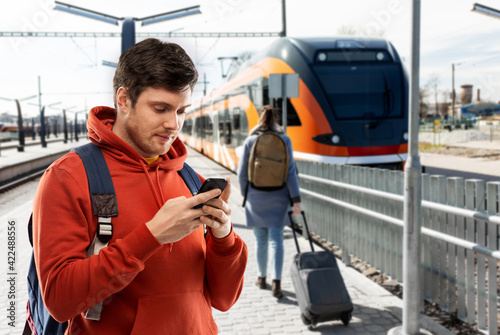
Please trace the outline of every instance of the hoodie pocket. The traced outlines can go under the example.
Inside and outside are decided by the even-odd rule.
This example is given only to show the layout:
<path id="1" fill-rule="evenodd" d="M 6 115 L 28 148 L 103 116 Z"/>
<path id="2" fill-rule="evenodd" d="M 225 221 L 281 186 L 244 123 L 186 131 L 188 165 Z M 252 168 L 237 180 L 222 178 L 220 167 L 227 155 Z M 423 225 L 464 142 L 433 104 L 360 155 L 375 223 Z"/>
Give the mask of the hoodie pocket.
<path id="1" fill-rule="evenodd" d="M 189 291 L 179 293 L 141 298 L 138 302 L 136 315 L 131 335 L 165 335 L 172 334 L 179 335 L 183 334 L 196 335 L 217 334 L 217 327 L 213 318 L 211 309 L 201 291 Z"/>

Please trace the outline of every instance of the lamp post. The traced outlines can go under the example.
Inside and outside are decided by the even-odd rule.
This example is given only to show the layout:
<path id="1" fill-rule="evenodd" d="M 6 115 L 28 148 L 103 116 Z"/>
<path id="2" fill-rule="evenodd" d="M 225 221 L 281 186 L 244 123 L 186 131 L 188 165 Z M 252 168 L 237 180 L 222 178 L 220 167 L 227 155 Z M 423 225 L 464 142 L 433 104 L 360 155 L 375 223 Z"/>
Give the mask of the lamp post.
<path id="1" fill-rule="evenodd" d="M 41 124 L 40 128 L 40 132 L 41 144 L 42 148 L 46 148 L 47 146 L 46 140 L 45 137 L 45 106 L 43 106 L 40 111 L 40 124 Z"/>
<path id="2" fill-rule="evenodd" d="M 23 119 L 20 102 L 23 101 L 31 99 L 37 97 L 37 95 L 33 95 L 31 96 L 19 99 L 14 99 L 4 98 L 0 97 L 0 99 L 10 101 L 14 101 L 16 104 L 17 111 L 18 117 L 17 116 L 18 132 L 18 140 L 19 144 L 17 148 L 18 152 L 24 152 L 25 140 Z"/>
<path id="3" fill-rule="evenodd" d="M 40 132 L 41 144 L 42 148 L 48 147 L 47 146 L 46 138 L 47 132 L 47 130 L 45 120 L 45 108 L 53 108 L 52 106 L 60 104 L 62 102 L 56 102 L 45 106 L 45 105 L 40 107 Z M 37 106 L 39 105 L 33 104 L 31 104 Z"/>
<path id="4" fill-rule="evenodd" d="M 403 283 L 404 287 L 403 304 L 402 326 L 391 329 L 387 334 L 394 335 L 404 335 L 431 334 L 420 328 L 420 315 L 422 295 L 422 277 L 420 253 L 421 249 L 421 214 L 422 184 L 421 165 L 418 153 L 418 128 L 420 53 L 420 30 L 421 8 L 420 0 L 412 0 L 411 39 L 411 50 L 409 98 L 409 108 L 410 112 L 409 123 L 408 159 L 404 168 L 404 210 L 403 214 L 404 220 L 403 243 Z"/>
<path id="5" fill-rule="evenodd" d="M 75 141 L 77 142 L 79 141 L 78 134 L 78 125 L 77 116 L 78 112 L 75 113 L 74 125 L 74 129 Z"/>
<path id="6" fill-rule="evenodd" d="M 168 20 L 175 19 L 197 14 L 201 14 L 200 7 L 199 5 L 184 8 L 168 12 L 153 15 L 141 18 L 125 17 L 118 17 L 80 7 L 58 1 L 55 1 L 55 5 L 54 9 L 77 15 L 78 15 L 116 25 L 118 25 L 119 21 L 123 21 L 122 28 L 122 43 L 121 54 L 135 44 L 135 22 L 140 21 L 142 26 Z"/>
<path id="7" fill-rule="evenodd" d="M 77 117 L 79 113 L 84 112 L 86 112 L 86 109 L 82 110 L 79 111 L 75 112 L 74 113 L 74 131 L 75 141 L 79 142 L 78 134 L 79 130 L 78 121 Z"/>
<path id="8" fill-rule="evenodd" d="M 456 114 L 455 109 L 456 96 L 455 89 L 455 66 L 457 66 L 462 64 L 465 62 L 461 62 L 459 63 L 452 63 L 452 94 L 451 92 L 452 98 L 452 117 L 455 117 Z"/>
<path id="9" fill-rule="evenodd" d="M 495 18 L 500 19 L 500 11 L 494 8 L 475 3 L 473 6 L 472 11 L 488 16 Z"/>
<path id="10" fill-rule="evenodd" d="M 63 121 L 63 133 L 64 137 L 63 142 L 66 143 L 67 143 L 68 139 L 68 130 L 66 112 L 69 111 L 71 109 L 76 108 L 76 106 L 72 106 L 70 107 L 61 108 L 57 108 L 51 107 L 51 108 L 62 111 Z M 53 104 L 50 106 L 54 105 L 56 104 Z"/>

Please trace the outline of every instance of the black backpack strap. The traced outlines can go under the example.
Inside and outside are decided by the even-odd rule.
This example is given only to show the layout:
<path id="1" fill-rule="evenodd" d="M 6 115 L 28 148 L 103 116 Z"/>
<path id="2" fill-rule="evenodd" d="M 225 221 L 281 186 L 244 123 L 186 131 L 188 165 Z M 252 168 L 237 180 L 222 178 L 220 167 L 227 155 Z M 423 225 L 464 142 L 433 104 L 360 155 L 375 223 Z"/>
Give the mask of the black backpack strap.
<path id="1" fill-rule="evenodd" d="M 112 228 L 111 217 L 118 216 L 118 206 L 115 191 L 108 167 L 100 148 L 92 143 L 87 144 L 73 149 L 80 157 L 84 165 L 87 175 L 88 182 L 95 215 L 98 217 L 98 223 L 97 236 L 102 243 L 107 244 L 112 236 Z"/>
<path id="2" fill-rule="evenodd" d="M 26 321 L 24 330 L 23 331 L 22 335 L 32 335 L 32 332 L 28 321 Z"/>
<path id="3" fill-rule="evenodd" d="M 118 215 L 118 207 L 116 195 L 110 173 L 107 164 L 99 147 L 91 143 L 87 144 L 73 149 L 80 157 L 82 161 L 86 171 L 94 212 L 98 219 L 98 225 L 95 237 L 87 252 L 87 257 L 98 254 L 101 249 L 107 246 L 113 234 L 113 225 L 110 218 Z M 85 317 L 92 320 L 99 321 L 102 309 L 102 302 L 87 311 Z"/>
<path id="4" fill-rule="evenodd" d="M 242 207 L 245 207 L 246 202 L 249 188 L 249 184 L 251 183 L 247 182 L 245 189 L 244 198 L 242 203 Z"/>
<path id="5" fill-rule="evenodd" d="M 178 172 L 193 195 L 196 195 L 198 191 L 202 185 L 201 181 L 199 177 L 193 169 L 186 163 L 184 163 L 183 168 Z"/>

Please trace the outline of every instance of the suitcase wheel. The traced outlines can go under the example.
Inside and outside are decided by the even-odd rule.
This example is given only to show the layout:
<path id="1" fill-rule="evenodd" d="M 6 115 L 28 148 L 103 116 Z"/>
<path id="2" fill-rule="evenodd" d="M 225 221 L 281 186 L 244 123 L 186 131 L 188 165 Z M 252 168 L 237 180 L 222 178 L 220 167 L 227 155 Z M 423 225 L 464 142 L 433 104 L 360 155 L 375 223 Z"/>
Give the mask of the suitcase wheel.
<path id="1" fill-rule="evenodd" d="M 309 326 L 312 327 L 316 326 L 317 324 L 317 318 L 318 317 L 314 316 L 311 318 L 306 317 L 302 312 L 301 317 L 301 318 L 304 324 Z"/>
<path id="2" fill-rule="evenodd" d="M 301 312 L 301 317 L 302 321 L 304 324 L 305 325 L 311 325 L 312 321 L 308 318 L 302 313 Z"/>
<path id="3" fill-rule="evenodd" d="M 348 325 L 352 317 L 352 313 L 349 312 L 349 313 L 346 312 L 341 314 L 340 318 L 342 322 L 345 326 L 349 326 Z"/>

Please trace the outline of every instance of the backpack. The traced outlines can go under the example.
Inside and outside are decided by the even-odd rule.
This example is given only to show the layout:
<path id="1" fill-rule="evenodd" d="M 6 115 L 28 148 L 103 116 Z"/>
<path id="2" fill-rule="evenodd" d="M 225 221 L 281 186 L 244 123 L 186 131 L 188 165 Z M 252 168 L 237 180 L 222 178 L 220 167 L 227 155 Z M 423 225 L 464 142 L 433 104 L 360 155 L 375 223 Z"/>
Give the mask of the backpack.
<path id="1" fill-rule="evenodd" d="M 286 183 L 288 175 L 289 159 L 290 161 L 288 150 L 285 142 L 279 134 L 271 131 L 260 132 L 251 150 L 248 165 L 248 181 L 251 186 L 256 189 L 266 191 L 271 191 L 281 189 Z M 246 200 L 248 189 L 248 184 L 247 184 L 243 206 Z"/>
<path id="2" fill-rule="evenodd" d="M 72 149 L 80 156 L 86 171 L 94 212 L 98 219 L 98 228 L 94 240 L 87 253 L 87 257 L 98 253 L 100 249 L 107 245 L 113 234 L 113 229 L 111 218 L 118 215 L 118 208 L 113 183 L 106 163 L 100 148 L 90 143 Z M 34 259 L 33 251 L 28 272 L 28 288 L 27 319 L 23 335 L 63 335 L 69 322 L 58 323 L 48 312 L 43 302 Z M 201 180 L 194 170 L 185 162 L 183 168 L 178 172 L 194 196 L 201 186 Z M 98 321 L 102 307 L 102 302 L 87 311 L 86 318 Z M 29 243 L 33 246 L 32 226 L 32 214 L 28 224 Z"/>

